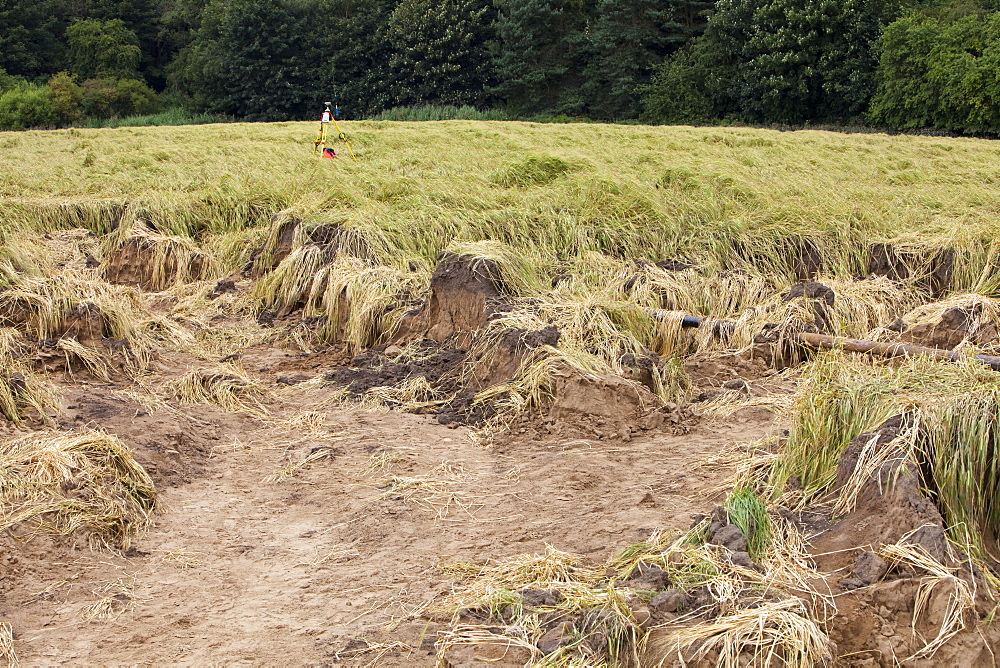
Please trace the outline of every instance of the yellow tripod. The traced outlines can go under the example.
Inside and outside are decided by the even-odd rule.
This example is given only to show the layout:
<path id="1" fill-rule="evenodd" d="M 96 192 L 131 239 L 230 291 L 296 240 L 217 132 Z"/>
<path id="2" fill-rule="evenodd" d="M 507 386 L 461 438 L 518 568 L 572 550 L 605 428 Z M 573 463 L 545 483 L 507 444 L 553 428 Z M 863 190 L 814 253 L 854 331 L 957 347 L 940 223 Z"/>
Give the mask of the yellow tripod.
<path id="1" fill-rule="evenodd" d="M 328 130 L 330 122 L 332 121 L 338 133 L 338 137 L 342 140 L 353 160 L 356 161 L 357 159 L 353 152 L 346 136 L 341 129 L 337 120 L 339 113 L 339 108 L 335 108 L 331 113 L 331 103 L 326 101 L 324 111 L 321 116 L 321 125 L 315 141 L 313 155 L 319 153 L 323 157 L 328 157 L 327 151 L 326 146 L 328 138 Z M 329 157 L 335 157 L 335 153 L 330 149 L 331 155 Z"/>

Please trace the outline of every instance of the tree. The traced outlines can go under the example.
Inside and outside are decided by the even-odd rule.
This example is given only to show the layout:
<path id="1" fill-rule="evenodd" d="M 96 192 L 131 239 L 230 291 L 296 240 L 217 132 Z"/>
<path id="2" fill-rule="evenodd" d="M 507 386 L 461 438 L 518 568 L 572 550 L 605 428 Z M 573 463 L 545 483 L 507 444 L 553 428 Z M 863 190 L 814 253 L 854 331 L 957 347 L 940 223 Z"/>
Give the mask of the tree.
<path id="1" fill-rule="evenodd" d="M 746 60 L 739 69 L 738 82 L 744 119 L 766 122 L 801 123 L 812 120 L 843 121 L 858 118 L 866 108 L 875 88 L 874 72 L 878 59 L 874 47 L 884 25 L 894 18 L 899 4 L 894 0 L 771 0 L 756 11 L 754 17 L 755 30 L 744 49 Z"/>
<path id="2" fill-rule="evenodd" d="M 654 82 L 644 89 L 642 119 L 648 122 L 671 123 L 696 123 L 740 114 L 741 108 L 739 102 L 739 71 L 745 60 L 745 48 L 755 33 L 754 16 L 766 0 L 718 0 L 714 13 L 709 17 L 704 34 L 691 40 L 680 50 L 664 61 L 655 74 Z"/>
<path id="3" fill-rule="evenodd" d="M 174 75 L 179 88 L 190 95 L 193 105 L 207 111 L 234 115 L 257 121 L 306 117 L 315 83 L 311 78 L 318 64 L 309 62 L 309 54 L 302 42 L 309 29 L 302 8 L 287 1 L 257 0 L 212 0 L 204 10 L 201 25 L 191 44 L 180 57 Z"/>
<path id="4" fill-rule="evenodd" d="M 335 0 L 330 4 L 318 5 L 308 23 L 319 27 L 314 37 L 309 39 L 316 63 L 322 64 L 316 76 L 317 92 L 340 103 L 347 115 L 354 117 L 381 112 L 395 103 L 389 65 L 393 50 L 387 39 L 386 29 L 396 4 L 395 0 Z"/>
<path id="5" fill-rule="evenodd" d="M 638 118 L 640 107 L 640 92 L 650 81 L 653 72 L 665 56 L 675 51 L 704 27 L 706 19 L 705 13 L 712 3 L 683 0 L 602 0 L 597 7 L 597 19 L 589 38 L 588 63 L 584 71 L 588 115 L 604 119 Z"/>
<path id="6" fill-rule="evenodd" d="M 12 75 L 34 78 L 58 68 L 62 62 L 64 48 L 59 37 L 61 29 L 47 2 L 28 0 L 0 0 L 0 67 Z"/>
<path id="7" fill-rule="evenodd" d="M 98 78 L 138 78 L 138 68 L 142 55 L 137 36 L 119 19 L 104 21 L 93 19 L 84 19 L 74 23 L 66 31 L 70 71 L 85 79 Z"/>
<path id="8" fill-rule="evenodd" d="M 720 0 L 703 36 L 697 38 L 686 53 L 662 67 L 653 87 L 647 90 L 646 118 L 670 122 L 669 114 L 712 109 L 714 114 L 734 117 L 753 122 L 798 124 L 811 121 L 847 121 L 861 116 L 875 90 L 876 42 L 883 27 L 898 14 L 899 0 Z M 671 99 L 694 101 L 696 97 L 700 102 L 683 108 L 672 105 Z M 697 87 L 694 93 L 680 88 L 693 82 Z"/>
<path id="9" fill-rule="evenodd" d="M 544 113 L 582 113 L 585 101 L 580 89 L 584 81 L 587 16 L 584 5 L 567 0 L 502 0 L 498 7 L 497 33 L 498 41 L 495 68 L 498 84 L 494 90 L 503 105 L 516 115 L 532 115 Z"/>
<path id="10" fill-rule="evenodd" d="M 973 13 L 951 21 L 915 14 L 900 19 L 887 27 L 879 43 L 878 90 L 871 104 L 870 117 L 876 122 L 902 128 L 935 127 L 970 132 L 1000 132 L 1000 11 L 987 14 Z"/>
<path id="11" fill-rule="evenodd" d="M 671 18 L 681 31 L 681 44 L 703 33 L 707 24 L 708 19 L 716 2 L 700 0 L 665 0 Z"/>
<path id="12" fill-rule="evenodd" d="M 491 35 L 483 20 L 488 8 L 475 0 L 402 0 L 393 12 L 386 27 L 387 41 L 392 50 L 389 66 L 395 104 L 402 106 L 418 104 L 479 105 L 486 101 L 485 91 L 491 79 L 490 61 L 487 43 Z"/>

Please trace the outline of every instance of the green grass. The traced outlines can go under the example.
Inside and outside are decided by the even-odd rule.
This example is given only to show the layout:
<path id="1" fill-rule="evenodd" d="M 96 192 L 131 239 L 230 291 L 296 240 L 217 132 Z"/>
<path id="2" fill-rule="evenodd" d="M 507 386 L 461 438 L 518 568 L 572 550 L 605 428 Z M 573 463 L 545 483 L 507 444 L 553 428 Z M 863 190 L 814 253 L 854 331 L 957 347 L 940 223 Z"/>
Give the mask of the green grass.
<path id="1" fill-rule="evenodd" d="M 100 128 L 195 125 L 224 122 L 226 118 L 216 115 L 201 113 L 192 113 L 180 107 L 172 107 L 158 113 L 101 119 L 86 119 L 82 126 L 91 129 Z"/>
<path id="2" fill-rule="evenodd" d="M 726 503 L 726 510 L 730 522 L 738 527 L 748 539 L 748 552 L 752 558 L 757 559 L 763 556 L 771 540 L 771 522 L 765 503 L 753 490 L 746 488 L 736 488 L 730 494 Z"/>
<path id="3" fill-rule="evenodd" d="M 370 120 L 385 121 L 435 121 L 458 120 L 493 121 L 508 120 L 508 115 L 501 110 L 480 110 L 470 106 L 457 107 L 450 105 L 426 105 L 413 107 L 397 107 L 381 112 Z"/>
<path id="4" fill-rule="evenodd" d="M 831 353 L 809 364 L 797 394 L 796 409 L 788 440 L 777 461 L 771 481 L 779 495 L 789 477 L 798 476 L 805 490 L 805 501 L 821 498 L 835 482 L 837 462 L 852 438 L 875 428 L 890 417 L 906 412 L 917 423 L 909 443 L 912 461 L 920 463 L 929 476 L 925 480 L 945 518 L 945 522 L 957 540 L 982 547 L 987 537 L 1000 533 L 1000 470 L 994 450 L 1000 439 L 1000 374 L 973 360 L 954 363 L 915 358 L 893 365 L 872 364 L 869 360 Z"/>
<path id="5" fill-rule="evenodd" d="M 865 273 L 867 243 L 881 239 L 923 247 L 957 247 L 962 287 L 976 287 L 993 258 L 1000 201 L 1000 177 L 995 168 L 1000 146 L 984 140 L 734 129 L 472 121 L 422 122 L 355 121 L 342 123 L 360 160 L 316 160 L 311 154 L 315 123 L 235 124 L 0 133 L 0 224 L 41 230 L 82 225 L 102 232 L 113 226 L 123 204 L 153 220 L 160 232 L 204 236 L 260 226 L 276 211 L 297 206 L 308 221 L 340 223 L 366 239 L 380 262 L 402 267 L 415 256 L 428 263 L 452 241 L 496 240 L 532 257 L 540 273 L 593 252 L 614 258 L 682 259 L 714 269 L 749 268 L 789 274 L 788 237 L 812 239 L 833 272 L 844 277 Z"/>

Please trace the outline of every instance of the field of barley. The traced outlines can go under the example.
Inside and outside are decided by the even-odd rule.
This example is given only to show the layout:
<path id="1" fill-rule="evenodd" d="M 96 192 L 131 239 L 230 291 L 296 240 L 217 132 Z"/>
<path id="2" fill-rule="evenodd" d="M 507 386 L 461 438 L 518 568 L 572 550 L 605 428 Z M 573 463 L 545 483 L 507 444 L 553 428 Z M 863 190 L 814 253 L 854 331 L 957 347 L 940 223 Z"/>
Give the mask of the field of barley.
<path id="1" fill-rule="evenodd" d="M 882 666 L 991 665 L 1000 637 L 994 621 L 999 572 L 1000 488 L 995 448 L 1000 439 L 1000 145 L 990 140 L 809 131 L 460 121 L 430 122 L 343 122 L 356 161 L 340 142 L 335 160 L 314 157 L 310 122 L 0 132 L 0 656 L 10 664 L 217 662 L 263 665 L 284 662 L 353 666 Z"/>

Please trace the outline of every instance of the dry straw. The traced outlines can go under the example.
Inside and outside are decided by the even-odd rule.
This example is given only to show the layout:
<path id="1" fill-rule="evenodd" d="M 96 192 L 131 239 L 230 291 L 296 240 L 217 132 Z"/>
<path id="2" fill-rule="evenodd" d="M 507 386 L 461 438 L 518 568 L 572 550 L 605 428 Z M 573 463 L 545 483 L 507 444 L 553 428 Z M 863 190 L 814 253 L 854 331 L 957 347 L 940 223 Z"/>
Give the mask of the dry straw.
<path id="1" fill-rule="evenodd" d="M 86 620 L 104 621 L 113 619 L 130 610 L 137 604 L 134 592 L 135 580 L 128 578 L 122 578 L 109 583 L 97 589 L 94 593 L 99 597 L 97 601 L 87 606 L 82 612 L 82 617 Z"/>
<path id="2" fill-rule="evenodd" d="M 156 506 L 156 495 L 151 478 L 135 460 L 131 449 L 114 436 L 100 431 L 82 433 L 38 432 L 0 445 L 0 527 L 14 528 L 28 536 L 44 532 L 65 535 L 81 530 L 88 534 L 92 544 L 126 550 L 134 536 L 143 532 L 151 525 L 151 515 Z"/>
<path id="3" fill-rule="evenodd" d="M 14 639 L 13 630 L 10 624 L 5 622 L 0 622 L 0 660 L 3 660 L 9 667 L 14 668 L 21 665 L 13 644 Z"/>
<path id="4" fill-rule="evenodd" d="M 267 415 L 267 410 L 263 403 L 269 393 L 261 383 L 251 378 L 239 365 L 232 363 L 223 363 L 213 367 L 193 370 L 168 384 L 166 391 L 167 397 L 187 404 L 214 404 L 233 412 L 241 411 L 259 415 Z"/>
<path id="5" fill-rule="evenodd" d="M 898 543 L 881 546 L 878 554 L 892 566 L 907 566 L 916 569 L 922 574 L 914 605 L 912 626 L 915 636 L 917 624 L 933 605 L 941 619 L 936 635 L 928 640 L 924 639 L 924 645 L 904 661 L 932 658 L 939 649 L 949 640 L 968 627 L 975 615 L 976 584 L 956 574 L 958 569 L 946 567 L 930 555 L 922 546 L 908 542 L 908 536 L 904 536 Z M 941 597 L 945 598 L 943 607 L 934 605 Z"/>
<path id="6" fill-rule="evenodd" d="M 711 655 L 719 666 L 735 667 L 751 656 L 755 665 L 767 665 L 773 659 L 799 666 L 816 665 L 830 659 L 832 644 L 817 622 L 834 610 L 832 595 L 814 590 L 812 584 L 820 579 L 806 556 L 803 540 L 789 523 L 769 519 L 758 497 L 756 505 L 748 501 L 749 493 L 737 491 L 730 499 L 730 514 L 735 520 L 741 509 L 757 523 L 750 535 L 756 537 L 760 571 L 733 564 L 724 549 L 706 544 L 707 522 L 682 535 L 655 532 L 647 541 L 630 546 L 601 566 L 586 566 L 582 557 L 547 547 L 543 555 L 521 555 L 488 565 L 454 564 L 444 570 L 465 578 L 450 596 L 439 602 L 440 609 L 456 611 L 452 628 L 437 637 L 439 663 L 455 645 L 495 644 L 529 651 L 531 665 L 561 666 L 578 665 L 637 665 L 681 655 L 688 661 Z M 707 591 L 709 604 L 686 610 L 676 620 L 652 627 L 658 631 L 650 637 L 646 616 L 637 612 L 650 593 L 630 589 L 628 577 L 640 567 L 660 566 L 675 589 Z M 546 630 L 544 620 L 559 616 L 572 623 L 560 648 L 542 656 L 535 643 Z M 526 588 L 559 593 L 548 604 L 526 606 L 520 592 Z M 485 620 L 481 625 L 458 624 L 460 611 L 477 610 Z"/>

